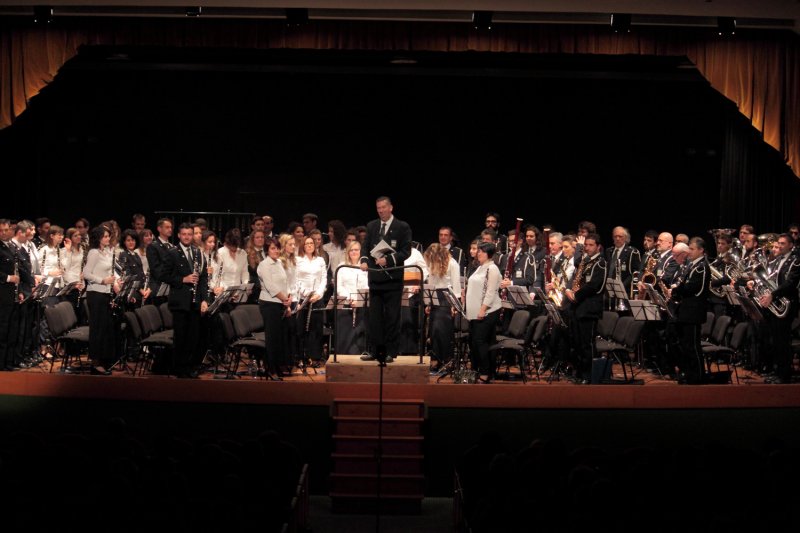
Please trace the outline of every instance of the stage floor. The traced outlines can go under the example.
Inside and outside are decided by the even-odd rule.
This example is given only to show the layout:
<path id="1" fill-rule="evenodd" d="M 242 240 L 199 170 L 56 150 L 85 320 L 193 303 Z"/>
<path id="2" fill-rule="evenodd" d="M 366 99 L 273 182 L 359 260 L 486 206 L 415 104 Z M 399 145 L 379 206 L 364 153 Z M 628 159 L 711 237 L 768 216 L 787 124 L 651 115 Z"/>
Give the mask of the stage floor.
<path id="1" fill-rule="evenodd" d="M 489 384 L 456 384 L 450 375 L 439 381 L 437 375 L 430 375 L 424 384 L 384 384 L 384 398 L 422 399 L 429 407 L 458 408 L 563 409 L 687 409 L 800 407 L 800 384 L 782 385 L 765 384 L 758 374 L 738 369 L 740 384 L 685 386 L 643 370 L 636 369 L 641 385 L 577 385 L 563 378 L 549 382 L 546 374 L 523 383 L 517 370 L 512 368 L 508 380 L 499 379 Z M 377 398 L 379 391 L 376 383 L 341 383 L 327 381 L 325 366 L 304 374 L 298 369 L 279 382 L 251 376 L 242 363 L 243 375 L 230 379 L 206 371 L 196 380 L 156 375 L 134 376 L 125 371 L 115 370 L 112 376 L 61 373 L 58 361 L 51 373 L 49 362 L 32 369 L 0 373 L 0 394 L 41 397 L 102 398 L 135 401 L 157 401 L 291 405 L 330 405 L 334 398 Z M 412 364 L 419 356 L 402 356 L 400 364 Z M 613 378 L 622 379 L 621 367 L 614 364 Z M 505 369 L 501 368 L 498 376 L 503 377 Z"/>

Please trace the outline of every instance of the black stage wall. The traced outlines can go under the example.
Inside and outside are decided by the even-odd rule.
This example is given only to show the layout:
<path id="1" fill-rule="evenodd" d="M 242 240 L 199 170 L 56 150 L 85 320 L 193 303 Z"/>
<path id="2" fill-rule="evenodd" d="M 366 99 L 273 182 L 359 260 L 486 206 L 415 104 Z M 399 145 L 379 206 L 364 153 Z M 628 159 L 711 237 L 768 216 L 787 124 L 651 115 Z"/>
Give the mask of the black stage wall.
<path id="1" fill-rule="evenodd" d="M 594 221 L 607 241 L 614 224 L 629 225 L 637 245 L 646 228 L 705 235 L 709 228 L 754 223 L 758 232 L 783 229 L 797 215 L 798 180 L 725 98 L 712 89 L 685 59 L 638 56 L 535 56 L 519 54 L 441 53 L 416 54 L 417 66 L 390 64 L 386 54 L 367 52 L 295 51 L 265 52 L 85 47 L 12 127 L 0 132 L 0 154 L 17 195 L 14 202 L 4 202 L 3 216 L 34 218 L 43 214 L 68 227 L 81 215 L 94 222 L 115 217 L 124 227 L 134 211 L 151 215 L 155 210 L 250 211 L 273 214 L 279 230 L 308 210 L 355 226 L 374 218 L 374 197 L 385 193 L 393 196 L 397 215 L 411 223 L 417 241 L 435 241 L 438 225 L 449 224 L 466 240 L 479 232 L 486 210 L 500 211 L 506 230 L 515 216 L 570 232 L 582 218 Z"/>

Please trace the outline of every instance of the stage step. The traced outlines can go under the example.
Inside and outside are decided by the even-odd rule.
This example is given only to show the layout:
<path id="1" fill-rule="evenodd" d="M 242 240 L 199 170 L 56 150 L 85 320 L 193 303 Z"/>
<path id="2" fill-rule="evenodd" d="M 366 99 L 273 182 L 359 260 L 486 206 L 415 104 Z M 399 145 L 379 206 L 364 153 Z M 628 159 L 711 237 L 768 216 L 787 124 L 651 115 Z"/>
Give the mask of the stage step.
<path id="1" fill-rule="evenodd" d="M 381 448 L 380 482 L 381 494 L 381 511 L 389 513 L 410 513 L 419 512 L 425 488 L 423 442 L 425 408 L 424 402 L 420 400 L 387 400 L 380 404 L 376 399 L 335 399 L 331 408 L 334 425 L 332 464 L 330 479 L 331 495 L 335 512 L 373 512 L 376 504 L 376 493 L 378 486 L 378 469 L 377 456 L 379 443 Z M 381 432 L 380 442 L 378 436 L 379 428 Z"/>
<path id="2" fill-rule="evenodd" d="M 354 417 L 377 417 L 379 404 L 378 399 L 335 399 L 333 405 L 333 416 Z M 426 415 L 425 410 L 424 401 L 415 399 L 394 399 L 390 400 L 383 400 L 382 405 L 383 417 L 402 418 L 408 418 L 423 417 Z"/>
<path id="3" fill-rule="evenodd" d="M 339 435 L 378 435 L 379 421 L 383 436 L 418 436 L 422 435 L 423 418 L 391 418 L 384 416 L 382 420 L 376 417 L 347 417 L 335 416 L 333 418 Z"/>

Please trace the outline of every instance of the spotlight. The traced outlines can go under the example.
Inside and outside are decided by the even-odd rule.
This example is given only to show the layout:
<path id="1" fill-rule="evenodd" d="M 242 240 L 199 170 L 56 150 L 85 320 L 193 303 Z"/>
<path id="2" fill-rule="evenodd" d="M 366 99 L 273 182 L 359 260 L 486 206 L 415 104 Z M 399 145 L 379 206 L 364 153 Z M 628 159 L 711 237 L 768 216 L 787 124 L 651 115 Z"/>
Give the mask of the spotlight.
<path id="1" fill-rule="evenodd" d="M 34 18 L 33 20 L 35 24 L 42 24 L 44 25 L 53 23 L 53 8 L 49 6 L 34 6 Z"/>
<path id="2" fill-rule="evenodd" d="M 286 22 L 287 26 L 293 27 L 297 27 L 302 26 L 308 24 L 309 20 L 309 14 L 307 8 L 286 8 Z"/>
<path id="3" fill-rule="evenodd" d="M 202 13 L 202 7 L 200 6 L 195 6 L 193 7 L 187 7 L 185 10 L 185 15 L 188 17 L 199 17 Z"/>
<path id="4" fill-rule="evenodd" d="M 629 33 L 631 30 L 631 14 L 612 14 L 610 23 L 612 30 L 616 33 Z"/>
<path id="5" fill-rule="evenodd" d="M 478 30 L 491 30 L 492 26 L 492 21 L 493 11 L 474 11 L 472 15 L 472 23 L 474 28 Z"/>
<path id="6" fill-rule="evenodd" d="M 736 23 L 736 19 L 733 17 L 718 17 L 717 22 L 717 28 L 719 36 L 730 36 L 735 35 Z"/>

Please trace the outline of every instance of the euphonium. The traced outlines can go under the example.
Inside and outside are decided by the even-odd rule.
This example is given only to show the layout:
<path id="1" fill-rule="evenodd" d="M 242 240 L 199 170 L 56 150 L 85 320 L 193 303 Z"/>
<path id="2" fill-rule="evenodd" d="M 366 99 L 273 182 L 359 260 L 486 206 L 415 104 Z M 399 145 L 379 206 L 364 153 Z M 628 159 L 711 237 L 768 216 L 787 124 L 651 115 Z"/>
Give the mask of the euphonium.
<path id="1" fill-rule="evenodd" d="M 709 263 L 710 272 L 712 281 L 717 280 L 724 279 L 725 275 L 712 265 Z M 724 292 L 721 286 L 715 287 L 712 285 L 710 285 L 709 289 L 712 294 L 720 298 L 724 298 Z"/>
<path id="2" fill-rule="evenodd" d="M 771 274 L 761 264 L 752 269 L 754 286 L 753 284 L 754 300 L 757 305 L 761 306 L 760 301 L 761 297 L 765 296 L 772 293 L 778 286 L 771 278 L 775 273 Z M 778 318 L 782 318 L 786 316 L 790 307 L 790 301 L 785 297 L 773 300 L 768 309 L 771 312 Z"/>

